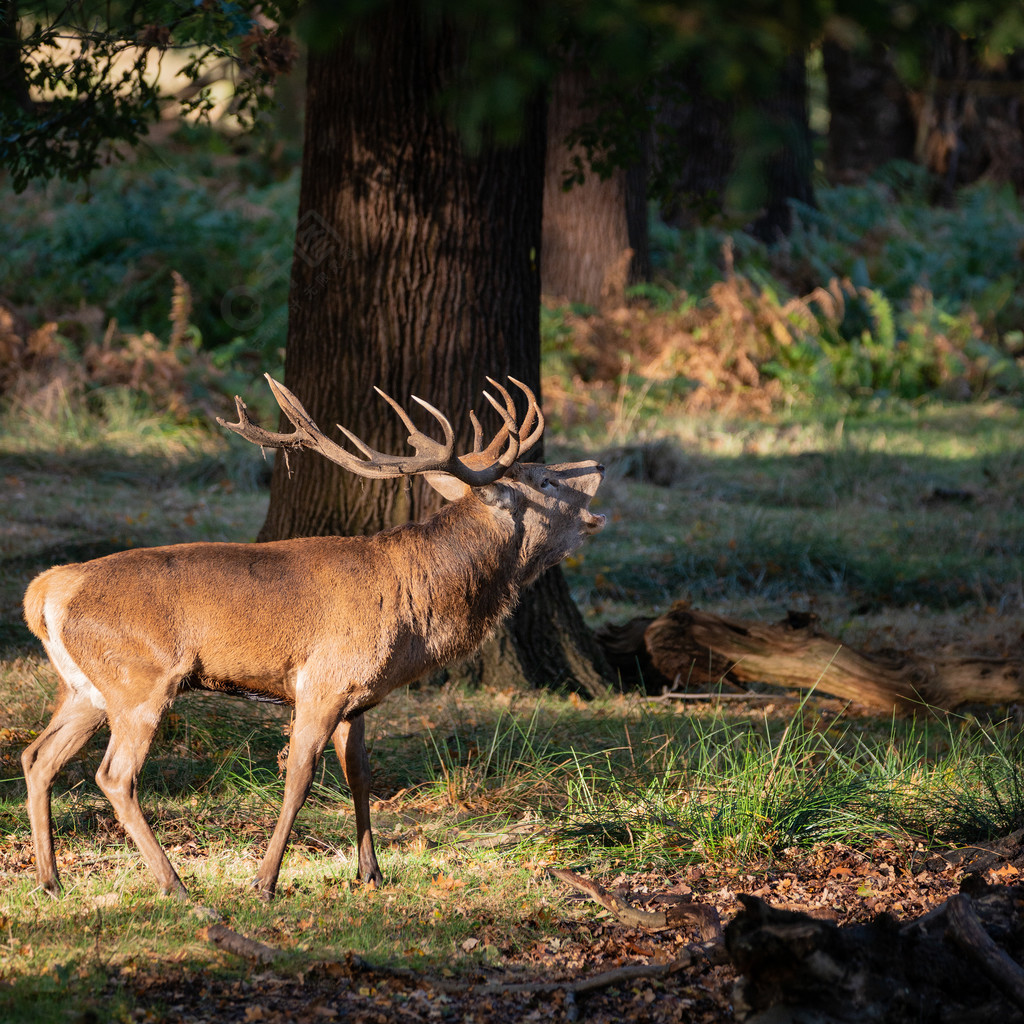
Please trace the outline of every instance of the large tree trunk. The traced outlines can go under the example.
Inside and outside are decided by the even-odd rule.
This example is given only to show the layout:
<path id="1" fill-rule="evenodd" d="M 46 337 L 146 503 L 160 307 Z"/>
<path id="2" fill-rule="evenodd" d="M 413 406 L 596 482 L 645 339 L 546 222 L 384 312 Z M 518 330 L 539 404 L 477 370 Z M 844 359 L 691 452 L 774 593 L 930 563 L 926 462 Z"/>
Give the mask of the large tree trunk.
<path id="1" fill-rule="evenodd" d="M 470 159 L 436 107 L 437 94 L 448 80 L 459 56 L 451 32 L 426 33 L 413 15 L 388 12 L 365 31 L 309 56 L 305 139 L 297 235 L 291 282 L 285 379 L 323 427 L 339 420 L 378 449 L 406 451 L 407 430 L 371 390 L 375 383 L 404 403 L 412 392 L 429 400 L 449 415 L 461 441 L 470 441 L 468 412 L 478 405 L 485 376 L 514 374 L 536 389 L 539 385 L 539 279 L 534 255 L 539 248 L 544 135 L 542 108 L 535 107 L 521 145 L 503 150 L 488 148 Z M 319 534 L 365 534 L 436 511 L 438 497 L 421 479 L 407 485 L 360 479 L 315 454 L 292 455 L 290 478 L 283 459 L 275 464 L 270 509 L 260 539 Z"/>
<path id="2" fill-rule="evenodd" d="M 823 60 L 828 89 L 829 121 L 827 167 L 831 179 L 837 181 L 859 180 L 889 160 L 913 160 L 916 128 L 907 91 L 900 80 L 887 49 L 878 44 L 868 53 L 847 49 L 834 42 L 826 41 L 823 48 Z"/>
<path id="3" fill-rule="evenodd" d="M 285 379 L 324 430 L 339 420 L 376 449 L 398 452 L 407 450 L 407 430 L 371 390 L 375 383 L 404 403 L 411 393 L 424 397 L 446 412 L 469 451 L 471 436 L 469 414 L 479 399 L 485 376 L 514 375 L 539 391 L 539 253 L 545 140 L 543 103 L 533 105 L 519 145 L 501 150 L 485 146 L 478 156 L 469 157 L 437 106 L 437 97 L 459 63 L 458 43 L 451 31 L 427 32 L 413 13 L 391 8 L 358 33 L 310 53 L 300 206 L 290 293 Z M 272 478 L 270 508 L 259 539 L 332 534 L 367 534 L 435 512 L 441 500 L 424 482 L 367 481 L 314 454 L 277 458 Z M 549 586 L 523 598 L 523 614 L 535 614 L 538 602 L 562 646 L 578 647 L 590 638 L 575 608 L 563 608 Z M 601 681 L 592 667 L 580 682 L 597 690 Z M 548 682 L 551 677 L 533 674 L 529 682 Z M 494 672 L 504 680 L 504 662 Z"/>
<path id="4" fill-rule="evenodd" d="M 792 217 L 790 200 L 795 199 L 812 207 L 815 203 L 812 181 L 813 159 L 809 121 L 806 70 L 806 55 L 801 51 L 788 57 L 779 70 L 775 91 L 756 106 L 756 116 L 759 122 L 748 138 L 755 145 L 755 158 L 759 163 L 755 172 L 760 179 L 763 195 L 761 212 L 749 229 L 754 236 L 771 245 L 790 232 Z"/>
<path id="5" fill-rule="evenodd" d="M 587 71 L 572 67 L 560 72 L 553 85 L 548 117 L 541 266 L 543 294 L 596 306 L 621 302 L 627 282 L 644 278 L 649 271 L 645 192 L 646 180 L 643 168 L 617 169 L 605 180 L 588 170 L 583 181 L 566 190 L 564 183 L 575 153 L 586 163 L 584 152 L 566 147 L 566 137 L 595 115 L 585 104 L 592 82 Z"/>

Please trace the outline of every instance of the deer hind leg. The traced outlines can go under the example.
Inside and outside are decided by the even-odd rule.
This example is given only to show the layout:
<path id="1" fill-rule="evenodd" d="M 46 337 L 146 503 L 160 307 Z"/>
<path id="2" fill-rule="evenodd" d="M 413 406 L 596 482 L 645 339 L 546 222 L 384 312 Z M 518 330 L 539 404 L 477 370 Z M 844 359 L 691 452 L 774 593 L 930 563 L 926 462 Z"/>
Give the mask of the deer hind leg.
<path id="1" fill-rule="evenodd" d="M 52 837 L 51 792 L 55 776 L 95 733 L 106 720 L 106 711 L 89 697 L 96 691 L 71 688 L 62 682 L 62 693 L 58 707 L 46 728 L 22 753 L 22 762 L 27 788 L 27 806 L 34 846 L 38 881 L 43 890 L 56 894 L 60 888 Z"/>
<path id="2" fill-rule="evenodd" d="M 338 708 L 304 704 L 300 700 L 297 704 L 289 744 L 289 751 L 286 768 L 284 795 L 279 818 L 265 854 L 253 883 L 263 899 L 270 900 L 274 894 L 284 854 L 296 816 L 304 803 L 311 788 L 316 767 L 330 737 L 336 728 L 340 712 Z"/>
<path id="3" fill-rule="evenodd" d="M 348 721 L 342 721 L 334 732 L 333 741 L 347 781 L 352 793 L 355 811 L 358 863 L 357 878 L 368 884 L 376 886 L 382 884 L 383 877 L 376 858 L 370 820 L 369 799 L 371 772 L 365 744 L 365 725 L 363 714 L 359 715 Z"/>
<path id="4" fill-rule="evenodd" d="M 110 713 L 111 737 L 104 757 L 96 776 L 97 783 L 113 807 L 117 818 L 138 847 L 146 863 L 164 894 L 186 899 L 186 890 L 145 818 L 138 800 L 137 789 L 138 778 L 166 706 L 166 700 L 119 709 Z M 163 698 L 164 689 L 157 685 L 150 692 Z"/>

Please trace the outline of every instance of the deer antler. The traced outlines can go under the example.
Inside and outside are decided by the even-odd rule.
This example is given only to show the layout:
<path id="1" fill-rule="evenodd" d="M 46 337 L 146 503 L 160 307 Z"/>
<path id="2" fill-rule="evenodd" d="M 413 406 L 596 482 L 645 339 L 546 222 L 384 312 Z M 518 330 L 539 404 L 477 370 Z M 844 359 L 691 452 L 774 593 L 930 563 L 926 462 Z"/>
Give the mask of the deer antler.
<path id="1" fill-rule="evenodd" d="M 391 455 L 375 451 L 343 426 L 338 427 L 365 458 L 358 457 L 324 435 L 292 392 L 282 384 L 265 374 L 278 405 L 296 429 L 291 433 L 272 432 L 258 426 L 250 419 L 245 402 L 236 395 L 237 423 L 230 423 L 218 417 L 218 422 L 247 440 L 262 447 L 290 450 L 305 448 L 313 450 L 355 474 L 371 478 L 393 478 L 441 470 L 471 486 L 481 486 L 492 483 L 504 475 L 525 448 L 519 437 L 523 430 L 532 428 L 528 441 L 529 446 L 537 442 L 543 429 L 543 418 L 532 391 L 515 379 L 509 377 L 527 396 L 529 404 L 522 429 L 516 424 L 514 403 L 506 388 L 488 378 L 504 397 L 504 406 L 485 390 L 484 396 L 501 416 L 503 425 L 485 450 L 481 451 L 482 431 L 476 416 L 472 416 L 475 434 L 474 461 L 490 463 L 473 469 L 454 453 L 454 432 L 448 419 L 431 404 L 415 396 L 413 400 L 428 411 L 440 424 L 444 437 L 443 443 L 419 431 L 403 408 L 379 388 L 374 389 L 393 409 L 409 431 L 409 442 L 416 452 L 414 456 Z"/>
<path id="2" fill-rule="evenodd" d="M 520 441 L 520 452 L 527 452 L 542 436 L 545 424 L 544 419 L 535 395 L 529 387 L 515 378 L 509 377 L 510 381 L 523 391 L 528 400 L 528 408 L 522 424 L 519 429 L 520 435 L 527 434 L 526 438 Z M 494 458 L 500 450 L 508 435 L 506 425 L 501 427 L 485 450 L 482 441 L 483 433 L 481 425 L 475 413 L 471 411 L 470 416 L 474 431 L 474 454 Z M 516 415 L 514 402 L 507 390 L 493 378 L 487 377 L 487 381 L 499 390 L 505 402 L 507 412 L 514 419 Z"/>

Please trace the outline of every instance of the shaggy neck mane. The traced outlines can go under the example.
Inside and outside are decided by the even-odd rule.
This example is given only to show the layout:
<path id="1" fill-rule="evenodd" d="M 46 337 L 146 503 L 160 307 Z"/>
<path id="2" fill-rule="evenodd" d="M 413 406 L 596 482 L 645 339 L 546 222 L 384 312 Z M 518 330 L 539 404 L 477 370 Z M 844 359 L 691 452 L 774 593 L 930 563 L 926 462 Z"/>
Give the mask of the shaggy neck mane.
<path id="1" fill-rule="evenodd" d="M 517 599 L 522 573 L 519 555 L 523 531 L 521 524 L 496 515 L 475 498 L 467 498 L 445 506 L 426 522 L 401 525 L 380 535 L 376 538 L 388 553 L 412 619 L 437 628 L 438 620 L 465 621 L 467 610 L 473 613 L 468 618 L 481 626 L 466 642 L 474 642 L 487 633 L 510 611 Z"/>

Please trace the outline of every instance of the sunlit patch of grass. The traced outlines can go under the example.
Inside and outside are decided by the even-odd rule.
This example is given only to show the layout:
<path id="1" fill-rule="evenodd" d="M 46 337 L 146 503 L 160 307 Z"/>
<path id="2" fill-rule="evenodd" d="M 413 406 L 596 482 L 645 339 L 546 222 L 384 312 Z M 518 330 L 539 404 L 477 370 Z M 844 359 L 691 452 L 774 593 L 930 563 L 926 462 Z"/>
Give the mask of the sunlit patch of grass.
<path id="1" fill-rule="evenodd" d="M 429 968 L 494 964 L 550 930 L 558 893 L 540 868 L 550 862 L 594 870 L 612 861 L 674 869 L 697 860 L 715 864 L 753 862 L 789 846 L 910 835 L 924 842 L 976 840 L 1015 827 L 1024 815 L 1013 726 L 836 718 L 835 702 L 781 700 L 771 712 L 731 705 L 678 708 L 622 696 L 589 704 L 557 694 L 417 688 L 400 691 L 368 716 L 375 830 L 387 885 L 377 893 L 351 883 L 355 873 L 353 812 L 339 765 L 329 750 L 294 831 L 276 902 L 267 907 L 248 888 L 276 821 L 283 789 L 279 757 L 288 735 L 289 711 L 196 693 L 180 700 L 163 722 L 140 782 L 142 804 L 196 902 L 216 908 L 235 929 L 277 947 L 296 968 L 355 949 L 367 957 Z M 1017 440 L 1018 414 L 1007 406 L 880 405 L 853 414 L 732 421 L 718 417 L 661 417 L 657 432 L 631 439 L 602 455 L 609 473 L 596 504 L 611 523 L 564 568 L 577 598 L 592 621 L 658 612 L 681 597 L 726 614 L 779 618 L 790 607 L 818 611 L 827 630 L 849 642 L 897 646 L 922 632 L 962 646 L 1002 642 L 1019 614 L 1024 465 Z M 91 557 L 120 547 L 201 539 L 250 539 L 262 518 L 266 497 L 249 489 L 262 465 L 258 452 L 228 449 L 218 434 L 173 423 L 144 406 L 114 398 L 103 408 L 70 409 L 48 424 L 14 416 L 0 444 L 0 466 L 12 509 L 0 538 L 0 628 L 9 653 L 0 663 L 0 919 L 10 927 L 0 966 L 5 978 L 56 978 L 45 1006 L 73 1005 L 56 992 L 97 991 L 108 968 L 186 962 L 229 970 L 232 960 L 201 941 L 196 920 L 154 893 L 152 880 L 92 779 L 106 743 L 102 733 L 62 772 L 54 795 L 56 838 L 67 896 L 57 903 L 35 892 L 19 752 L 47 720 L 57 679 L 20 623 L 19 601 L 29 577 L 52 562 Z M 552 429 L 551 459 L 583 453 Z M 671 459 L 665 479 L 655 483 L 643 460 Z M 622 410 L 643 409 L 646 394 L 622 399 Z"/>

